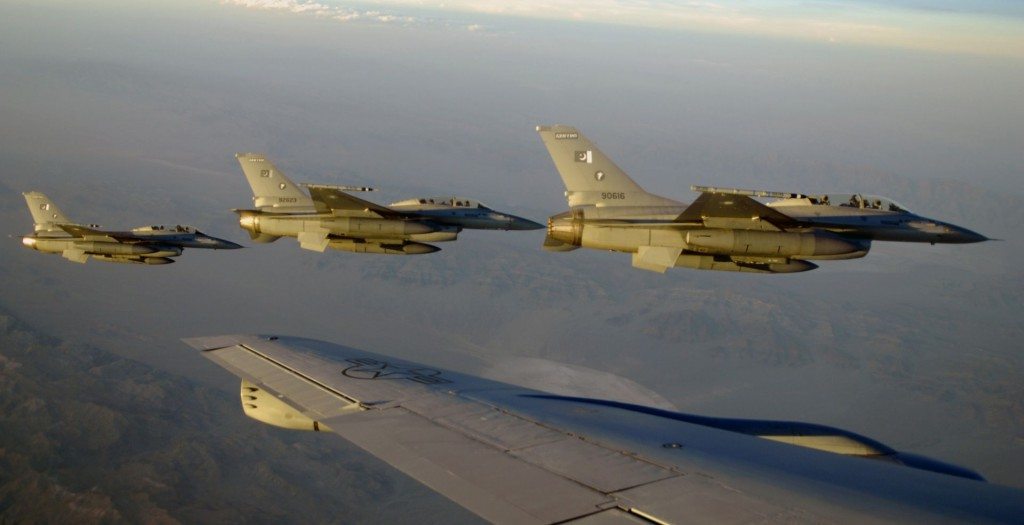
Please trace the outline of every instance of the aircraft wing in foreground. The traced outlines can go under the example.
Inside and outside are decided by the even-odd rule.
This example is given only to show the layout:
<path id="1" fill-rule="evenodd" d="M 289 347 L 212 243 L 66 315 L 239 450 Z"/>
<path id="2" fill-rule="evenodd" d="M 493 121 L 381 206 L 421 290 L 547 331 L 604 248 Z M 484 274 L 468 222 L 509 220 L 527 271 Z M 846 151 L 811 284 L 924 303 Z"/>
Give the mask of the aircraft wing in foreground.
<path id="1" fill-rule="evenodd" d="M 869 438 L 835 428 L 803 423 L 710 418 L 597 399 L 559 396 L 314 340 L 287 337 L 245 335 L 186 339 L 186 343 L 241 379 L 241 406 L 248 417 L 285 428 L 334 432 L 485 519 L 499 523 L 597 523 L 918 522 L 1021 523 L 1024 519 L 1024 491 L 987 483 L 967 469 L 896 451 Z"/>

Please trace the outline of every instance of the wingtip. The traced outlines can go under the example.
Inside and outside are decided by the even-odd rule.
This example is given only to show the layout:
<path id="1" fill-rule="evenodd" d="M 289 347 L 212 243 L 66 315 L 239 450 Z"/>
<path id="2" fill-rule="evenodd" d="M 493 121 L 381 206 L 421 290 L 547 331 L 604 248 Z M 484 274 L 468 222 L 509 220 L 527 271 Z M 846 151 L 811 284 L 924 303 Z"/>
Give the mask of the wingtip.
<path id="1" fill-rule="evenodd" d="M 241 344 L 255 344 L 261 341 L 276 341 L 283 337 L 275 334 L 229 334 L 225 335 L 206 336 L 182 338 L 181 341 L 194 349 L 202 351 L 210 351 L 235 346 Z"/>
<path id="2" fill-rule="evenodd" d="M 180 339 L 182 342 L 196 350 L 205 351 L 215 350 L 220 348 L 224 348 L 236 345 L 241 337 L 237 335 L 221 335 L 217 336 L 193 337 Z"/>

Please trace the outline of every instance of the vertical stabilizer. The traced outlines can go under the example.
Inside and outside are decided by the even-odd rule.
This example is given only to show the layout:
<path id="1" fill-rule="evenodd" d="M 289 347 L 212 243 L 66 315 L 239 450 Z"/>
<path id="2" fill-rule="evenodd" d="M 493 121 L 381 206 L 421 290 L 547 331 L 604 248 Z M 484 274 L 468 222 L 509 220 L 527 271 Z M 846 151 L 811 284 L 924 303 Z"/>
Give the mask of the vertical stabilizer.
<path id="1" fill-rule="evenodd" d="M 646 192 L 609 158 L 574 127 L 559 125 L 553 126 L 540 126 L 536 128 L 549 152 L 566 188 L 566 197 L 570 207 L 585 205 L 608 206 L 676 206 L 678 202 L 651 194 Z"/>
<path id="2" fill-rule="evenodd" d="M 58 226 L 61 224 L 70 224 L 71 222 L 55 204 L 42 192 L 28 192 L 23 194 L 26 200 L 27 205 L 33 217 L 35 231 L 64 231 Z"/>
<path id="3" fill-rule="evenodd" d="M 311 212 L 314 208 L 314 203 L 305 191 L 279 171 L 263 154 L 255 153 L 238 153 L 236 155 L 245 176 L 253 191 L 253 199 L 255 207 L 265 211 L 278 211 L 282 212 L 303 210 Z"/>

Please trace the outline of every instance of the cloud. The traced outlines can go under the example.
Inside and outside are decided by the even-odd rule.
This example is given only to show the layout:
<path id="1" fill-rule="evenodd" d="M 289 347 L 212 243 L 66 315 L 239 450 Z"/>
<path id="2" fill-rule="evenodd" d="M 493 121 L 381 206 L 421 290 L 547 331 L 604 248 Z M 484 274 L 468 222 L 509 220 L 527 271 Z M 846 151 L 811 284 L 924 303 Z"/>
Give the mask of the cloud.
<path id="1" fill-rule="evenodd" d="M 248 8 L 266 10 L 281 10 L 296 13 L 328 13 L 338 9 L 327 5 L 316 2 L 301 0 L 225 0 L 221 3 L 227 4 L 236 5 Z"/>
<path id="2" fill-rule="evenodd" d="M 883 2 L 864 0 L 839 3 L 823 0 L 776 0 L 761 2 L 734 0 L 705 1 L 633 0 L 524 0 L 513 2 L 502 0 L 378 0 L 358 4 L 375 6 L 381 11 L 364 11 L 344 6 L 344 1 L 326 3 L 308 0 L 223 0 L 230 4 L 259 9 L 271 9 L 330 16 L 342 21 L 359 20 L 382 23 L 427 24 L 479 33 L 483 28 L 479 21 L 464 19 L 473 16 L 558 20 L 574 23 L 593 23 L 687 31 L 733 34 L 850 45 L 860 45 L 1024 58 L 1024 14 L 1008 9 L 943 8 L 948 2 Z M 397 12 L 410 10 L 439 13 L 437 18 L 411 17 Z M 463 19 L 455 23 L 453 14 L 462 15 Z"/>
<path id="3" fill-rule="evenodd" d="M 418 23 L 417 19 L 411 16 L 405 16 L 377 10 L 359 10 L 337 5 L 331 5 L 309 0 L 222 0 L 222 4 L 233 5 L 251 9 L 263 10 L 284 11 L 299 14 L 311 14 L 321 17 L 330 18 L 342 22 L 348 22 L 359 21 L 385 23 L 402 23 L 409 24 Z"/>

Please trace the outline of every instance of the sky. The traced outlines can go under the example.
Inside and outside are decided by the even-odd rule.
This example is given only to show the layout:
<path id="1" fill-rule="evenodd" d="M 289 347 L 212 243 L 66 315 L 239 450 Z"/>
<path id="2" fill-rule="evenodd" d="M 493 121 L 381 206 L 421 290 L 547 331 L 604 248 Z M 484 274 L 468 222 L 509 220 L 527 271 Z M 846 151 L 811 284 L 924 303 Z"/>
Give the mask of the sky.
<path id="1" fill-rule="evenodd" d="M 1019 265 L 1024 217 L 1024 61 L 1021 8 L 1014 2 L 519 2 L 339 2 L 259 1 L 107 2 L 84 5 L 73 2 L 4 2 L 0 8 L 0 213 L 3 237 L 23 235 L 32 227 L 20 192 L 43 190 L 73 219 L 113 227 L 186 223 L 249 247 L 231 252 L 186 251 L 172 266 L 139 268 L 91 261 L 85 266 L 26 250 L 18 242 L 0 243 L 0 308 L 43 333 L 88 344 L 229 391 L 238 385 L 178 342 L 178 338 L 219 333 L 272 331 L 307 336 L 452 368 L 534 377 L 543 359 L 627 377 L 682 410 L 716 416 L 796 419 L 844 427 L 899 448 L 976 468 L 997 482 L 1024 487 L 1024 359 L 1019 354 L 1024 275 Z M 675 270 L 661 276 L 631 269 L 627 255 L 582 250 L 560 255 L 539 250 L 544 232 L 467 232 L 427 257 L 378 257 L 301 251 L 292 240 L 253 246 L 229 210 L 252 204 L 234 152 L 261 151 L 294 180 L 376 187 L 376 203 L 452 192 L 537 221 L 566 209 L 562 186 L 533 127 L 558 123 L 576 125 L 647 190 L 686 202 L 693 184 L 804 192 L 857 191 L 891 197 L 918 213 L 967 227 L 1003 241 L 967 246 L 877 244 L 865 259 L 824 263 L 821 269 L 790 277 Z"/>
<path id="2" fill-rule="evenodd" d="M 548 1 L 503 2 L 499 1 L 409 1 L 351 2 L 303 0 L 227 0 L 232 4 L 258 9 L 279 10 L 311 14 L 344 22 L 359 21 L 406 24 L 452 22 L 456 19 L 493 15 L 495 27 L 515 18 L 548 20 L 742 36 L 779 38 L 842 45 L 854 45 L 1024 58 L 1024 10 L 1019 3 L 1008 0 L 983 2 L 931 1 L 809 1 L 777 0 L 756 2 L 744 1 L 636 1 L 604 0 L 592 2 Z M 490 26 L 482 21 L 466 24 L 464 28 L 471 31 L 487 30 Z"/>

